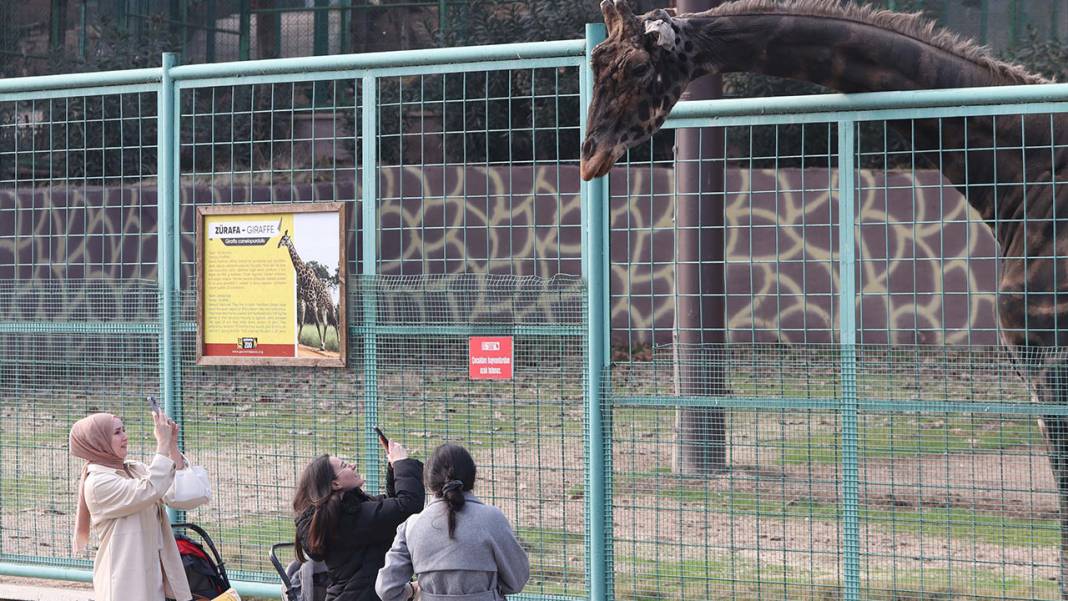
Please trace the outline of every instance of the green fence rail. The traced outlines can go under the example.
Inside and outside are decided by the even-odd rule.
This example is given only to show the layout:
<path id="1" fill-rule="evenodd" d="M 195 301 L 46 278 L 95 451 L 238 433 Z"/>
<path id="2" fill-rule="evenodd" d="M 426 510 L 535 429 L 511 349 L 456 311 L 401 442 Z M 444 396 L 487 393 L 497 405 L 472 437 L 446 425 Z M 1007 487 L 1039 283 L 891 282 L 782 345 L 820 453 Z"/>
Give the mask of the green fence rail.
<path id="1" fill-rule="evenodd" d="M 1067 408 L 1032 403 L 1007 351 L 996 346 L 871 343 L 863 329 L 865 300 L 891 260 L 910 266 L 911 289 L 886 286 L 885 299 L 941 295 L 919 287 L 920 256 L 889 253 L 891 228 L 952 227 L 967 219 L 945 212 L 901 224 L 871 200 L 895 187 L 865 171 L 865 160 L 893 155 L 920 197 L 914 154 L 893 149 L 867 129 L 889 121 L 1054 113 L 1068 110 L 1068 85 L 680 103 L 662 135 L 680 127 L 725 128 L 724 156 L 706 157 L 717 170 L 740 169 L 749 188 L 717 192 L 741 199 L 725 234 L 748 237 L 750 257 L 726 266 L 749 269 L 722 294 L 758 306 L 805 294 L 805 287 L 756 286 L 758 269 L 775 275 L 801 265 L 806 286 L 828 273 L 826 289 L 803 301 L 827 323 L 796 328 L 803 340 L 788 345 L 784 323 L 728 325 L 721 345 L 657 345 L 646 358 L 612 343 L 611 308 L 618 297 L 629 307 L 675 294 L 655 284 L 661 271 L 676 274 L 677 223 L 644 217 L 688 203 L 657 170 L 674 166 L 632 156 L 613 178 L 580 184 L 575 163 L 592 84 L 586 61 L 604 29 L 597 26 L 582 41 L 182 66 L 166 55 L 159 69 L 0 81 L 0 271 L 0 393 L 5 416 L 0 435 L 0 574 L 86 580 L 91 563 L 67 549 L 78 464 L 66 455 L 66 432 L 76 418 L 103 409 L 124 416 L 134 444 L 149 449 L 142 397 L 156 392 L 183 427 L 183 446 L 214 478 L 216 499 L 187 516 L 215 536 L 243 595 L 277 596 L 279 586 L 265 558 L 270 545 L 293 536 L 288 502 L 298 470 L 320 451 L 356 456 L 371 489 L 380 487 L 382 467 L 371 427 L 379 423 L 423 457 L 442 439 L 471 447 L 480 466 L 479 493 L 506 511 L 532 559 L 533 577 L 522 599 L 803 598 L 1057 598 L 1058 510 L 1035 417 L 1067 414 Z M 348 368 L 196 367 L 193 217 L 198 206 L 323 201 L 349 202 Z M 466 337 L 485 333 L 516 336 L 516 380 L 488 385 L 466 379 Z M 770 129 L 776 141 L 789 127 L 826 127 L 828 147 L 796 157 L 736 155 L 732 140 Z M 800 162 L 800 186 L 755 190 L 756 159 Z M 817 231 L 830 250 L 800 260 L 757 240 L 762 231 L 816 245 Z M 759 206 L 760 195 L 832 198 L 819 216 Z M 725 466 L 693 472 L 686 454 L 716 445 L 727 449 Z M 723 374 L 718 388 L 689 386 L 698 373 Z M 834 333 L 830 343 L 804 338 L 819 328 Z M 948 184 L 927 186 L 948 199 Z"/>

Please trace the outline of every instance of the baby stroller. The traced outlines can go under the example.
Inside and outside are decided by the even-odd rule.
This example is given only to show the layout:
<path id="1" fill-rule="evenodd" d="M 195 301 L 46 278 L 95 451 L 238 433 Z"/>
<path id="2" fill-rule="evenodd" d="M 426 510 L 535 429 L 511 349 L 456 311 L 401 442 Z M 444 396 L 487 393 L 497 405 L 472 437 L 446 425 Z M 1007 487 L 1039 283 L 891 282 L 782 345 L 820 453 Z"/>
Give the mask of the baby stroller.
<path id="1" fill-rule="evenodd" d="M 273 545 L 270 551 L 270 560 L 278 573 L 283 583 L 283 592 L 285 601 L 325 601 L 329 578 L 327 568 L 324 562 L 309 560 L 303 563 L 295 559 L 283 566 L 277 555 L 278 548 L 292 548 L 295 544 L 287 542 Z"/>
<path id="2" fill-rule="evenodd" d="M 175 530 L 183 529 L 195 532 L 211 551 L 210 557 L 203 546 L 183 534 L 174 534 L 194 601 L 213 599 L 231 588 L 222 559 L 212 540 L 203 529 L 193 523 L 181 523 L 171 526 Z"/>

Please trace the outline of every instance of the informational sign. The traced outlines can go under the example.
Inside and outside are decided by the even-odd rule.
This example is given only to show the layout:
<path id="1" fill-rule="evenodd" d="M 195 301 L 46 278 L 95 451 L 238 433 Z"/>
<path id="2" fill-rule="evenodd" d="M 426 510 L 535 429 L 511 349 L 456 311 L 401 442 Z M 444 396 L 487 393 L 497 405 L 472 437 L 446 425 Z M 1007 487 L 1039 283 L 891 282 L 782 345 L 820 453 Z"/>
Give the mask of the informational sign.
<path id="1" fill-rule="evenodd" d="M 255 205 L 198 208 L 197 231 L 198 336 L 197 365 L 256 364 L 323 366 L 344 366 L 346 357 L 345 292 L 344 204 L 338 203 Z"/>
<path id="2" fill-rule="evenodd" d="M 486 379 L 499 380 L 510 380 L 513 376 L 513 337 L 469 337 L 469 377 L 473 380 L 482 380 Z"/>

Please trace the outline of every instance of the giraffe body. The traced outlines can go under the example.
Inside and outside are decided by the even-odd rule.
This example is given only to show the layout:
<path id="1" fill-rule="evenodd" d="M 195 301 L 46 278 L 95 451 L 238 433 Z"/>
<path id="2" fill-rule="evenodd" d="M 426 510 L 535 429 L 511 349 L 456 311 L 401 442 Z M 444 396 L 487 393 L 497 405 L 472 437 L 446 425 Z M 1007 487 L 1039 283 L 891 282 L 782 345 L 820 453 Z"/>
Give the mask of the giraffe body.
<path id="1" fill-rule="evenodd" d="M 600 4 L 610 36 L 593 50 L 594 89 L 582 151 L 581 175 L 586 180 L 604 175 L 629 148 L 652 137 L 691 80 L 708 73 L 753 72 L 816 83 L 844 93 L 1047 83 L 1046 79 L 990 57 L 984 49 L 917 17 L 825 0 L 739 0 L 702 13 L 675 15 L 660 9 L 636 18 L 626 0 L 605 0 Z M 1054 183 L 1068 181 L 1068 117 L 1062 114 L 1044 115 L 922 119 L 887 123 L 910 140 L 919 160 L 933 163 L 960 190 L 993 231 L 1001 252 L 998 306 L 1002 337 L 1037 401 L 1050 404 L 1068 404 L 1068 236 L 1068 185 Z M 1068 417 L 1050 416 L 1041 419 L 1061 500 L 1061 597 L 1068 597 Z"/>
<path id="2" fill-rule="evenodd" d="M 333 302 L 326 285 L 318 276 L 311 267 L 301 260 L 287 229 L 278 242 L 278 248 L 285 246 L 288 250 L 296 275 L 298 334 L 298 342 L 305 324 L 314 322 L 319 339 L 319 350 L 325 350 L 325 337 L 330 325 L 333 326 L 340 342 L 340 335 L 338 328 L 338 318 L 337 309 Z"/>

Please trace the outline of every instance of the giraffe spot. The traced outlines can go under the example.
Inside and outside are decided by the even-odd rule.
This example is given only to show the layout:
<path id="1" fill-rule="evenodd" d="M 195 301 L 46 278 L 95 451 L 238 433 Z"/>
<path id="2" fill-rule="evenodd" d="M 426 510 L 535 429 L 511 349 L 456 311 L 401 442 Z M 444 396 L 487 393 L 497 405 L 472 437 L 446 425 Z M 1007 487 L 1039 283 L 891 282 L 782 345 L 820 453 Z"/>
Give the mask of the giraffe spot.
<path id="1" fill-rule="evenodd" d="M 638 108 L 638 116 L 640 121 L 648 121 L 650 114 L 650 104 L 646 101 L 642 101 Z"/>
<path id="2" fill-rule="evenodd" d="M 688 53 L 692 53 L 694 46 L 692 42 L 693 41 L 686 41 L 683 46 L 684 50 Z"/>
<path id="3" fill-rule="evenodd" d="M 680 33 L 680 29 L 676 24 L 672 23 L 671 28 L 672 26 L 672 29 L 675 34 L 679 34 Z"/>
<path id="4" fill-rule="evenodd" d="M 646 133 L 644 128 L 640 124 L 631 128 L 628 132 L 631 139 L 637 139 L 641 137 Z"/>
<path id="5" fill-rule="evenodd" d="M 665 115 L 658 116 L 655 122 L 655 125 L 658 129 L 663 124 L 665 119 Z"/>
<path id="6" fill-rule="evenodd" d="M 661 100 L 660 107 L 662 111 L 667 111 L 670 107 L 672 103 L 672 98 L 667 96 L 666 96 Z"/>

